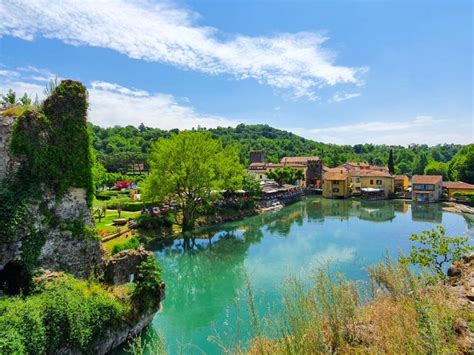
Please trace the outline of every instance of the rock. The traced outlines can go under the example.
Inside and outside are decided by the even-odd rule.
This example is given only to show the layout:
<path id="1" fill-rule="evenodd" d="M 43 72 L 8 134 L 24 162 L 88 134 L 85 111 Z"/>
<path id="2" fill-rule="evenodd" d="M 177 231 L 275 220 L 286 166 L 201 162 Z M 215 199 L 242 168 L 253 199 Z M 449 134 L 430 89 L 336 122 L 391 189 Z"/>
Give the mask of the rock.
<path id="1" fill-rule="evenodd" d="M 452 264 L 448 269 L 447 273 L 448 277 L 456 277 L 461 275 L 462 273 L 462 268 L 455 264 Z"/>
<path id="2" fill-rule="evenodd" d="M 102 258 L 104 253 L 100 245 L 100 241 L 82 237 L 73 236 L 72 232 L 55 229 L 49 231 L 47 239 L 41 250 L 39 259 L 41 267 L 52 270 L 59 271 L 67 271 L 79 278 L 87 278 L 100 268 L 102 264 Z"/>
<path id="3" fill-rule="evenodd" d="M 69 188 L 64 195 L 60 203 L 56 206 L 55 211 L 56 216 L 63 220 L 71 220 L 82 219 L 83 223 L 91 227 L 95 225 L 94 224 L 89 209 L 86 202 L 87 194 L 86 190 L 82 188 Z"/>
<path id="4" fill-rule="evenodd" d="M 144 260 L 154 254 L 151 252 L 146 250 L 142 247 L 140 247 L 136 250 L 124 250 L 106 260 L 105 262 L 104 277 L 105 282 L 113 284 L 122 284 L 127 283 L 133 280 L 137 272 L 138 265 Z"/>
<path id="5" fill-rule="evenodd" d="M 6 116 L 0 115 L 0 181 L 4 179 L 5 177 L 11 173 L 14 166 L 14 162 L 12 160 L 10 155 L 9 150 L 10 139 L 15 119 L 15 117 L 10 116 Z"/>

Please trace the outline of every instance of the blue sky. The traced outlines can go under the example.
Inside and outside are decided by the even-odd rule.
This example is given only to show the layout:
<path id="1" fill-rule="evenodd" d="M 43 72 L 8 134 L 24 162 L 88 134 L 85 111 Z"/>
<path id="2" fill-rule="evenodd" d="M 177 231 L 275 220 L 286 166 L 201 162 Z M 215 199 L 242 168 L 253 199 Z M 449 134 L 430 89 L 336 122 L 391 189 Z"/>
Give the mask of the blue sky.
<path id="1" fill-rule="evenodd" d="M 9 89 L 40 96 L 47 81 L 54 77 L 79 79 L 88 86 L 90 94 L 90 121 L 103 126 L 141 124 L 165 129 L 174 128 L 233 126 L 239 123 L 266 123 L 319 141 L 350 144 L 363 143 L 395 144 L 426 143 L 470 143 L 474 142 L 473 119 L 473 10 L 471 1 L 254 1 L 198 0 L 154 1 L 24 1 L 4 0 L 0 4 L 0 93 Z"/>

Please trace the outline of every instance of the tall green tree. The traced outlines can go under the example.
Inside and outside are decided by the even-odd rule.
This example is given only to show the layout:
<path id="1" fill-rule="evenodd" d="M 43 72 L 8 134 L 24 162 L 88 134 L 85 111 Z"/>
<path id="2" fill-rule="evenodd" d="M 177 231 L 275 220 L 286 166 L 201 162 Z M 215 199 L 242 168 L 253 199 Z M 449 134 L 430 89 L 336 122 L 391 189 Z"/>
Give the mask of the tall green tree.
<path id="1" fill-rule="evenodd" d="M 393 149 L 390 149 L 388 163 L 388 167 L 390 175 L 395 173 L 394 161 L 393 156 Z"/>
<path id="2" fill-rule="evenodd" d="M 184 232 L 188 231 L 193 228 L 197 217 L 199 206 L 213 200 L 212 191 L 235 190 L 242 188 L 242 183 L 245 172 L 239 161 L 239 154 L 238 147 L 231 145 L 224 147 L 220 141 L 213 139 L 209 132 L 197 132 L 183 131 L 169 139 L 162 138 L 152 145 L 149 162 L 151 172 L 145 183 L 144 193 L 147 200 L 157 201 L 172 200 L 177 203 L 181 215 L 177 222 L 181 225 Z"/>
<path id="3" fill-rule="evenodd" d="M 424 152 L 422 152 L 416 157 L 415 162 L 415 174 L 419 174 L 420 175 L 424 174 L 425 167 L 428 165 L 428 161 L 427 154 Z"/>
<path id="4" fill-rule="evenodd" d="M 448 170 L 450 179 L 454 181 L 458 181 L 458 180 L 473 184 L 474 184 L 474 144 L 470 144 L 465 146 L 459 150 L 449 163 L 449 167 Z"/>

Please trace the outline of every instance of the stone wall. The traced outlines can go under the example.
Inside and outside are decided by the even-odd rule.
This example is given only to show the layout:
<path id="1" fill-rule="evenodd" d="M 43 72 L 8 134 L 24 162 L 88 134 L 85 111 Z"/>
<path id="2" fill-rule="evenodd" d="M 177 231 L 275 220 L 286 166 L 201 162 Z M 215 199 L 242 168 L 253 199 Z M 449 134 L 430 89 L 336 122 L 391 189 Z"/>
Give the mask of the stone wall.
<path id="1" fill-rule="evenodd" d="M 104 276 L 104 282 L 112 284 L 123 284 L 132 281 L 136 276 L 138 267 L 140 263 L 150 256 L 152 252 L 146 250 L 142 247 L 140 247 L 136 250 L 124 250 L 109 258 L 105 261 Z"/>

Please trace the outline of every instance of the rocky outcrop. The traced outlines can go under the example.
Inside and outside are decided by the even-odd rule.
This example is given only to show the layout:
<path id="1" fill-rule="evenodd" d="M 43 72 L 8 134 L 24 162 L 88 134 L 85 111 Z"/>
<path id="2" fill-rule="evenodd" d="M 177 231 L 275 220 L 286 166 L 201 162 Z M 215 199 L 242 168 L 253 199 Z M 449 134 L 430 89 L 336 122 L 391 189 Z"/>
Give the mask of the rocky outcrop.
<path id="1" fill-rule="evenodd" d="M 137 269 L 141 262 L 147 259 L 153 253 L 146 250 L 142 247 L 140 247 L 136 250 L 124 250 L 111 257 L 105 261 L 104 276 L 104 282 L 112 284 L 123 284 L 132 281 L 137 273 Z"/>
<path id="2" fill-rule="evenodd" d="M 462 260 L 455 262 L 450 266 L 447 273 L 448 275 L 448 283 L 451 287 L 449 289 L 452 294 L 454 294 L 455 298 L 460 305 L 473 307 L 474 312 L 474 253 L 463 257 Z"/>
<path id="3" fill-rule="evenodd" d="M 448 275 L 447 288 L 453 297 L 449 298 L 460 308 L 467 308 L 471 314 L 474 314 L 474 253 L 463 257 L 462 260 L 455 262 L 448 268 Z M 456 342 L 464 349 L 468 349 L 466 353 L 474 354 L 474 334 L 465 319 L 459 319 L 455 321 L 454 329 L 456 336 Z"/>
<path id="4" fill-rule="evenodd" d="M 79 278 L 86 278 L 102 268 L 102 262 L 103 252 L 101 248 L 100 243 L 97 239 L 79 238 L 70 231 L 63 231 L 56 229 L 49 231 L 44 245 L 41 250 L 39 261 L 41 267 L 46 269 L 58 271 L 65 271 Z"/>
<path id="5" fill-rule="evenodd" d="M 13 124 L 16 118 L 11 116 L 6 116 L 0 115 L 0 183 L 12 170 L 14 165 L 9 152 L 9 146 L 11 135 L 13 128 Z"/>

